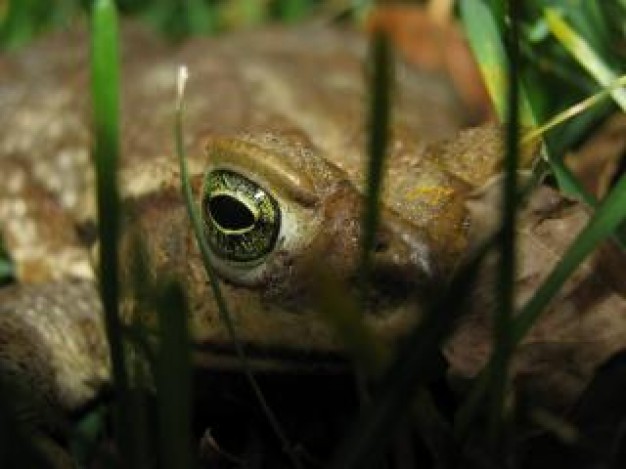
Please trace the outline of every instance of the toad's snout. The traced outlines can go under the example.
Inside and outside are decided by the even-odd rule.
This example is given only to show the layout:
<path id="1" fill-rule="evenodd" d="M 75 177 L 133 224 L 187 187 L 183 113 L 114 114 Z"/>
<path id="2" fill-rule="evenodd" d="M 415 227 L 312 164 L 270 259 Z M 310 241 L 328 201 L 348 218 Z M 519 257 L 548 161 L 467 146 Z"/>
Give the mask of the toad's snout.
<path id="1" fill-rule="evenodd" d="M 437 257 L 433 249 L 433 244 L 426 232 L 410 224 L 391 211 L 383 210 L 381 214 L 381 222 L 376 232 L 372 255 L 372 268 L 375 273 L 389 274 L 393 272 L 406 283 L 421 286 L 437 284 L 442 275 L 442 269 L 437 261 Z"/>

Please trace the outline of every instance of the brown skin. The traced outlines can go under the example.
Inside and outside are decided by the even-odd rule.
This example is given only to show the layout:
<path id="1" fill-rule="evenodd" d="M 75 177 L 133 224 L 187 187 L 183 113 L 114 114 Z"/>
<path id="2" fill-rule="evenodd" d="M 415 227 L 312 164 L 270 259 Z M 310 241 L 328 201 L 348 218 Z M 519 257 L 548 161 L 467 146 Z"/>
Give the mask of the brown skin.
<path id="1" fill-rule="evenodd" d="M 123 37 L 122 153 L 120 183 L 126 210 L 123 260 L 131 257 L 128 233 L 138 234 L 150 256 L 155 276 L 174 275 L 184 282 L 191 307 L 191 327 L 199 363 L 210 367 L 236 366 L 229 337 L 218 316 L 182 202 L 172 136 L 176 66 L 185 63 L 191 75 L 186 92 L 185 133 L 193 186 L 198 199 L 203 176 L 209 167 L 234 169 L 260 185 L 294 214 L 294 228 L 262 262 L 262 274 L 246 279 L 245 269 L 217 268 L 223 277 L 221 285 L 241 340 L 267 357 L 254 363 L 261 367 L 315 367 L 341 352 L 341 345 L 315 310 L 310 274 L 322 265 L 353 293 L 360 248 L 360 219 L 364 181 L 366 91 L 363 82 L 364 42 L 351 34 L 311 27 L 290 31 L 278 29 L 239 34 L 215 40 L 197 39 L 173 48 L 134 28 L 126 28 Z M 0 188 L 0 222 L 7 247 L 15 259 L 20 284 L 39 283 L 63 300 L 70 278 L 91 282 L 94 276 L 88 267 L 93 240 L 84 234 L 94 222 L 92 180 L 87 157 L 89 149 L 88 80 L 84 33 L 59 34 L 0 62 L 0 89 L 5 100 L 0 103 L 0 166 L 10 184 Z M 367 320 L 380 336 L 392 340 L 416 320 L 425 292 L 437 289 L 457 264 L 466 247 L 470 221 L 464 203 L 468 193 L 485 182 L 498 169 L 501 145 L 498 129 L 486 128 L 462 134 L 453 143 L 429 144 L 458 131 L 460 114 L 442 78 L 403 70 L 398 73 L 392 128 L 373 275 L 381 285 L 371 284 L 373 304 L 386 306 L 367 313 Z M 23 317 L 15 301 L 38 297 L 38 287 L 17 287 L 1 292 L 8 299 L 1 304 L 7 322 L 38 333 L 43 337 L 31 344 L 15 344 L 14 348 L 34 347 L 50 359 L 52 369 L 67 365 L 70 371 L 52 382 L 25 361 L 26 381 L 44 389 L 45 398 L 64 408 L 76 408 L 89 399 L 107 377 L 106 347 L 97 306 L 83 311 L 76 301 L 53 309 L 44 301 L 29 306 L 36 320 Z M 80 317 L 95 333 L 88 345 L 53 323 L 59 312 L 70 321 Z M 392 298 L 384 283 L 406 283 L 398 297 Z M 0 350 L 0 363 L 10 368 L 18 355 Z M 79 353 L 90 363 L 70 363 L 67 355 Z M 0 341 L 10 341 L 9 326 L 0 328 Z M 320 358 L 306 365 L 298 358 L 303 354 Z M 60 334 L 73 346 L 64 348 L 55 338 Z M 96 290 L 85 288 L 92 301 Z M 46 379 L 44 387 L 33 384 Z M 42 324 L 52 324 L 47 332 Z"/>

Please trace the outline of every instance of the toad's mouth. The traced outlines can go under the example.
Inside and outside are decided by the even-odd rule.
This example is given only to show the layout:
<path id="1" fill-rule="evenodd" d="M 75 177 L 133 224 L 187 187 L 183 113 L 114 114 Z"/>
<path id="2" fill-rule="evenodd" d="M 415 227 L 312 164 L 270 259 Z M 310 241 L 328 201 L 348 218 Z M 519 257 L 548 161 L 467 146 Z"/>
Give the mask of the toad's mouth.
<path id="1" fill-rule="evenodd" d="M 333 373 L 348 370 L 351 362 L 350 340 L 342 335 L 340 328 L 336 330 L 332 320 L 323 320 L 318 311 L 309 310 L 296 313 L 289 311 L 269 311 L 237 312 L 238 323 L 237 338 L 249 367 L 257 371 L 267 371 L 309 373 Z M 419 322 L 420 314 L 416 301 L 419 296 L 415 291 L 410 292 L 406 285 L 395 284 L 389 287 L 395 294 L 379 291 L 371 293 L 366 302 L 364 319 L 366 327 L 383 343 L 392 347 Z M 195 363 L 202 368 L 222 370 L 241 370 L 244 365 L 233 339 L 223 330 L 211 329 L 193 340 L 192 349 Z M 398 289 L 403 290 L 404 295 L 398 295 Z M 253 321 L 245 321 L 251 317 Z"/>
<path id="2" fill-rule="evenodd" d="M 193 360 L 199 367 L 216 370 L 238 370 L 248 366 L 256 371 L 295 373 L 336 373 L 345 372 L 349 366 L 349 361 L 345 354 L 338 351 L 330 351 L 303 349 L 299 349 L 287 346 L 254 343 L 245 341 L 240 341 L 246 361 L 237 353 L 237 347 L 231 342 L 216 342 L 197 344 L 193 346 Z"/>

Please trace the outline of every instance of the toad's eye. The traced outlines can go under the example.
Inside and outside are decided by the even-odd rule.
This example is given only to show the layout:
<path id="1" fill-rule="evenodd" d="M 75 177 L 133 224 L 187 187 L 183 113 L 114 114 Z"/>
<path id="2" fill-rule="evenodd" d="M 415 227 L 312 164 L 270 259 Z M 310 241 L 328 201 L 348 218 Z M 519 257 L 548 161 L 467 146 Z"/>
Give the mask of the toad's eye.
<path id="1" fill-rule="evenodd" d="M 203 190 L 203 214 L 205 230 L 209 244 L 214 254 L 223 260 L 235 263 L 252 264 L 261 262 L 274 248 L 280 231 L 281 215 L 278 204 L 274 198 L 256 183 L 236 172 L 222 169 L 209 172 L 206 177 Z"/>

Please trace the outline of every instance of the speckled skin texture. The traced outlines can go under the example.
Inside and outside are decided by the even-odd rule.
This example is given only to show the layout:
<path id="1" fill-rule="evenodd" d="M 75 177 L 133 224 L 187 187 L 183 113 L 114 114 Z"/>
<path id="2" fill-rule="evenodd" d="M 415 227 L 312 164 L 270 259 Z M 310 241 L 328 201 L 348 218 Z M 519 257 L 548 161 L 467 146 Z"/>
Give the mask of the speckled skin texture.
<path id="1" fill-rule="evenodd" d="M 143 241 L 155 276 L 174 275 L 185 284 L 191 309 L 190 321 L 198 363 L 207 366 L 235 366 L 230 341 L 210 293 L 180 195 L 178 169 L 173 150 L 173 122 L 176 68 L 186 63 L 191 75 L 186 92 L 185 136 L 194 190 L 198 192 L 204 172 L 212 165 L 211 151 L 220 146 L 225 166 L 236 169 L 261 184 L 295 215 L 294 233 L 283 236 L 255 278 L 223 271 L 222 287 L 241 339 L 257 356 L 259 366 L 300 361 L 304 356 L 311 365 L 342 351 L 339 342 L 315 312 L 316 304 L 311 292 L 311 272 L 321 265 L 354 292 L 354 271 L 359 255 L 365 138 L 364 42 L 352 34 L 315 27 L 242 33 L 217 39 L 196 39 L 174 48 L 134 27 L 126 27 L 122 37 L 123 75 L 121 169 L 119 177 L 125 210 L 122 260 L 131 258 L 131 233 Z M 0 292 L 0 364 L 45 394 L 46 399 L 69 409 L 84 404 L 107 377 L 108 365 L 90 259 L 93 244 L 85 228 L 94 222 L 93 177 L 89 164 L 89 84 L 86 35 L 78 31 L 51 36 L 28 49 L 0 59 L 0 166 L 7 184 L 0 185 L 0 227 L 16 265 L 20 285 Z M 393 340 L 415 322 L 425 291 L 433 291 L 454 268 L 467 245 L 468 215 L 463 204 L 467 194 L 497 171 L 501 146 L 498 129 L 487 128 L 463 134 L 452 143 L 429 143 L 456 134 L 461 118 L 452 94 L 441 77 L 417 74 L 402 66 L 397 70 L 392 131 L 374 264 L 368 320 L 382 338 Z M 128 319 L 133 299 L 125 298 L 123 312 Z M 142 315 L 151 323 L 154 314 L 145 310 Z"/>
<path id="2" fill-rule="evenodd" d="M 95 391 L 109 378 L 107 349 L 102 345 L 105 341 L 100 314 L 100 306 L 94 284 L 89 281 L 63 281 L 17 287 L 8 287 L 0 291 L 0 359 L 4 376 L 16 377 L 27 382 L 29 388 L 43 387 L 42 393 L 52 406 L 77 407 L 93 396 Z M 66 311 L 71 304 L 72 315 Z"/>

